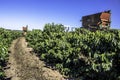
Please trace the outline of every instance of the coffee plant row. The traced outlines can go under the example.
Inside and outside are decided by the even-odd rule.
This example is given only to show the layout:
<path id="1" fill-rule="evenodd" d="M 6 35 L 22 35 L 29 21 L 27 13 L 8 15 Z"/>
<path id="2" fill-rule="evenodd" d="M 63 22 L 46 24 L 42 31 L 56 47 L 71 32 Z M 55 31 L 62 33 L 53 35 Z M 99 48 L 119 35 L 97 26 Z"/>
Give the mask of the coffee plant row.
<path id="1" fill-rule="evenodd" d="M 4 80 L 5 75 L 4 72 L 4 68 L 6 65 L 7 60 L 8 62 L 8 49 L 10 46 L 11 42 L 15 39 L 20 36 L 21 32 L 16 31 L 8 30 L 1 28 L 0 29 L 0 80 Z"/>
<path id="2" fill-rule="evenodd" d="M 114 30 L 100 31 L 98 30 L 94 32 L 81 28 L 77 28 L 73 31 L 70 31 L 66 32 L 64 26 L 60 24 L 56 24 L 52 23 L 53 24 L 46 24 L 43 30 L 33 30 L 28 32 L 26 38 L 26 39 L 29 43 L 29 46 L 33 48 L 35 53 L 39 56 L 40 59 L 46 62 L 46 64 L 50 64 L 48 66 L 57 70 L 66 77 L 72 78 L 80 80 L 120 80 L 120 36 L 120 30 Z"/>

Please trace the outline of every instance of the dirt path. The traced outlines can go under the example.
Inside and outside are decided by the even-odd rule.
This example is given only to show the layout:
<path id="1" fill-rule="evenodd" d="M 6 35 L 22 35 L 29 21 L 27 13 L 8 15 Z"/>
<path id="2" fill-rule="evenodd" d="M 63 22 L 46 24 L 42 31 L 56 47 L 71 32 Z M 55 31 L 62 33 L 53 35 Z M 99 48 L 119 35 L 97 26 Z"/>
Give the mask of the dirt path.
<path id="1" fill-rule="evenodd" d="M 10 67 L 9 69 L 5 70 L 5 73 L 8 78 L 12 77 L 11 78 L 10 80 L 64 80 L 62 76 L 63 75 L 61 75 L 56 71 L 52 70 L 48 68 L 44 67 L 46 65 L 41 61 L 40 61 L 38 57 L 37 57 L 33 54 L 30 53 L 31 48 L 27 48 L 27 42 L 26 44 L 25 39 L 26 38 L 23 37 L 19 38 L 13 41 L 13 42 L 10 49 L 11 53 L 9 55 L 9 62 L 8 60 L 9 65 L 6 67 Z"/>

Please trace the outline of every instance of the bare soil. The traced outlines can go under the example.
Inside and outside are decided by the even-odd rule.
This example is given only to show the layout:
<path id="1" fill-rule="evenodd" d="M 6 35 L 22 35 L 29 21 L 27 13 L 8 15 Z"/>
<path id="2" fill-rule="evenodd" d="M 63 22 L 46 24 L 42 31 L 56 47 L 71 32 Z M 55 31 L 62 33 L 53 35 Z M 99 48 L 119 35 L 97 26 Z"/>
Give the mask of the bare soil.
<path id="1" fill-rule="evenodd" d="M 9 67 L 9 68 L 5 70 L 5 74 L 8 79 L 9 77 L 9 80 L 65 80 L 61 74 L 59 72 L 46 67 L 44 66 L 46 66 L 43 61 L 39 60 L 39 59 L 35 54 L 31 53 L 30 53 L 32 49 L 33 48 L 28 48 L 27 46 L 27 42 L 26 42 L 24 37 L 21 37 L 17 39 L 13 41 L 13 42 L 10 48 L 9 59 L 7 67 Z"/>

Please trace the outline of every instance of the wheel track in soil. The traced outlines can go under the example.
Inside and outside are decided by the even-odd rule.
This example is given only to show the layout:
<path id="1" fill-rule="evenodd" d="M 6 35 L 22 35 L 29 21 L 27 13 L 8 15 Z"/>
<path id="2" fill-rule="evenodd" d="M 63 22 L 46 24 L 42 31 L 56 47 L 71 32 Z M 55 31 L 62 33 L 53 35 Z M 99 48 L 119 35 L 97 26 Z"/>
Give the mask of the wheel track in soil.
<path id="1" fill-rule="evenodd" d="M 7 77 L 8 78 L 12 77 L 11 78 L 10 80 L 65 80 L 60 73 L 54 70 L 52 70 L 48 68 L 44 67 L 45 65 L 43 61 L 40 61 L 38 57 L 36 57 L 36 55 L 32 53 L 30 53 L 31 48 L 27 48 L 27 44 L 24 37 L 21 37 L 13 41 L 12 46 L 11 44 L 10 51 L 12 53 L 9 53 L 9 59 L 7 67 L 11 67 L 10 68 L 5 70 L 5 73 Z"/>

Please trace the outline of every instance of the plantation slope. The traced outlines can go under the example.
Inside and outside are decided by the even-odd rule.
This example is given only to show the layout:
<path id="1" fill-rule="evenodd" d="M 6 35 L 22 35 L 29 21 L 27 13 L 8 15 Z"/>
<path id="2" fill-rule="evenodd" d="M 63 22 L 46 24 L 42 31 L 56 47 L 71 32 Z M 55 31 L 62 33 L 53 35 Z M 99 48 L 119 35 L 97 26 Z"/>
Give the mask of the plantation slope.
<path id="1" fill-rule="evenodd" d="M 62 76 L 62 74 L 61 76 L 58 72 L 45 67 L 45 64 L 41 61 L 40 61 L 38 57 L 35 56 L 37 55 L 30 53 L 30 50 L 32 49 L 28 48 L 27 47 L 27 43 L 25 42 L 25 38 L 23 37 L 21 37 L 17 39 L 13 41 L 13 42 L 10 49 L 11 53 L 10 52 L 9 57 L 8 66 L 6 66 L 11 68 L 6 69 L 5 72 L 7 78 L 12 78 L 9 80 L 64 80 Z"/>

